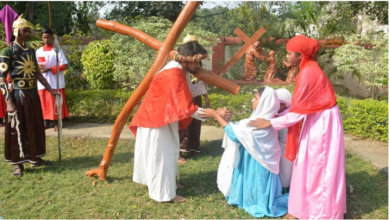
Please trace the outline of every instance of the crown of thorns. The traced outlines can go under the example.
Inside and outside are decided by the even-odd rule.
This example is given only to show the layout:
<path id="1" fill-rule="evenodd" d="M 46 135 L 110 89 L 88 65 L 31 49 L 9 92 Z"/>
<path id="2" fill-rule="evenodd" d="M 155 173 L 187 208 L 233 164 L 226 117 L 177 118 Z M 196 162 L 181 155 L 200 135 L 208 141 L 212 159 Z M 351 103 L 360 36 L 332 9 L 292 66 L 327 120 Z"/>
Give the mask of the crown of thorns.
<path id="1" fill-rule="evenodd" d="M 207 53 L 203 54 L 196 54 L 192 56 L 185 56 L 181 55 L 178 53 L 176 53 L 174 57 L 174 60 L 178 62 L 198 62 L 202 60 L 203 59 L 207 58 Z"/>

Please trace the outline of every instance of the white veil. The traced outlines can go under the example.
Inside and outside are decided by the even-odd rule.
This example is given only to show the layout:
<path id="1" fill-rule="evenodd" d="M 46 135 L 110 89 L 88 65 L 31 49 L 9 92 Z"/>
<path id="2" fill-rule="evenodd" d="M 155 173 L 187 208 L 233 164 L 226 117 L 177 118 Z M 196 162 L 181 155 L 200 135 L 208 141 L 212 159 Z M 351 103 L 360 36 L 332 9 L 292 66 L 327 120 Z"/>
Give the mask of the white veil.
<path id="1" fill-rule="evenodd" d="M 280 103 L 275 90 L 269 87 L 266 87 L 261 97 L 257 107 L 251 114 L 250 118 L 242 120 L 238 124 L 230 123 L 236 136 L 240 142 L 253 158 L 261 164 L 266 169 L 275 174 L 279 174 L 279 165 L 281 154 L 281 152 L 278 140 L 278 133 L 271 127 L 253 131 L 254 128 L 247 125 L 249 121 L 259 118 L 269 119 L 273 118 L 278 111 L 280 106 Z M 226 149 L 223 155 L 219 166 L 217 180 L 218 186 L 221 192 L 227 197 L 230 193 L 233 171 L 239 161 L 239 155 L 238 144 L 230 140 L 225 133 L 222 147 Z"/>

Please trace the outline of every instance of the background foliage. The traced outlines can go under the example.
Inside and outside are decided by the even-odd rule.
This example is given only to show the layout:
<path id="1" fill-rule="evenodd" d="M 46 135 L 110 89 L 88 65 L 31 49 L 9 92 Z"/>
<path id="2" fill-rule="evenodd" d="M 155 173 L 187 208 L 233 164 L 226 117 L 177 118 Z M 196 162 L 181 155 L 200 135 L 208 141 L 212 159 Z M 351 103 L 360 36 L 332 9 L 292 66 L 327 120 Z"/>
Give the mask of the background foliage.
<path id="1" fill-rule="evenodd" d="M 66 56 L 68 63 L 68 68 L 64 71 L 66 84 L 66 88 L 69 90 L 86 90 L 89 86 L 84 74 L 83 73 L 83 66 L 81 62 L 82 55 L 82 51 L 84 44 L 82 38 L 83 36 L 81 32 L 75 32 L 68 35 L 63 36 L 61 44 L 65 44 L 69 46 L 67 51 Z"/>
<path id="2" fill-rule="evenodd" d="M 345 73 L 350 73 L 364 83 L 370 90 L 373 98 L 377 98 L 378 93 L 384 88 L 388 86 L 388 35 L 381 33 L 377 33 L 373 34 L 365 35 L 362 36 L 357 34 L 348 36 L 347 39 L 348 44 L 345 44 L 335 50 L 337 58 L 336 64 L 339 71 L 343 71 Z"/>
<path id="3" fill-rule="evenodd" d="M 388 106 L 387 102 L 370 99 L 356 100 L 338 96 L 337 101 L 343 120 L 344 131 L 359 137 L 388 142 Z M 67 105 L 71 114 L 71 121 L 84 121 L 102 123 L 113 123 L 132 93 L 131 91 L 113 90 L 101 90 L 99 91 L 67 91 Z M 215 109 L 226 107 L 232 110 L 234 114 L 233 121 L 238 121 L 248 117 L 252 114 L 251 103 L 254 91 L 260 86 L 251 86 L 242 90 L 238 95 L 234 95 L 225 93 L 218 93 L 218 90 L 213 89 L 209 90 L 209 97 L 211 108 Z M 212 120 L 208 120 L 203 124 L 213 125 L 217 125 L 216 121 Z M 130 122 L 136 111 L 139 105 L 139 103 L 132 112 L 128 120 Z M 285 87 L 292 92 L 294 87 Z"/>
<path id="4" fill-rule="evenodd" d="M 120 88 L 127 89 L 135 89 L 144 77 L 153 63 L 157 54 L 155 50 L 150 48 L 139 41 L 131 37 L 119 34 L 116 34 L 111 37 L 112 45 L 112 50 L 115 51 L 115 55 L 114 66 L 115 70 L 113 73 L 114 80 L 119 83 Z M 161 42 L 163 42 L 172 26 L 172 22 L 167 19 L 155 17 L 151 17 L 147 18 L 141 18 L 136 20 L 128 19 L 122 22 L 146 33 Z M 220 40 L 214 34 L 201 28 L 192 22 L 190 22 L 184 30 L 175 47 L 176 48 L 180 45 L 183 39 L 187 34 L 191 34 L 197 36 L 199 43 L 206 47 L 211 47 L 217 44 Z"/>
<path id="5" fill-rule="evenodd" d="M 114 62 L 115 58 L 114 52 L 111 47 L 111 40 L 100 40 L 98 41 L 94 41 L 88 44 L 84 50 L 82 56 L 81 61 L 83 65 L 84 69 L 84 73 L 92 89 L 106 89 L 115 88 L 115 84 L 113 80 Z"/>

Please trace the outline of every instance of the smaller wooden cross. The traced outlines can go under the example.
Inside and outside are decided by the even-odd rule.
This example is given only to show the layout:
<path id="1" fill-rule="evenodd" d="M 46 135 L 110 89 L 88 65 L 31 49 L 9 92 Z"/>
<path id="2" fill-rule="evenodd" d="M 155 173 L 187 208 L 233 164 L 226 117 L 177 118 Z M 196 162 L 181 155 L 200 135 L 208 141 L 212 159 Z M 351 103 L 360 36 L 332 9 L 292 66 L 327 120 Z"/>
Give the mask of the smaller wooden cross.
<path id="1" fill-rule="evenodd" d="M 239 28 L 237 27 L 234 31 L 234 32 L 240 39 L 244 41 L 245 44 L 237 51 L 234 55 L 217 73 L 217 75 L 221 76 L 225 75 L 228 70 L 244 55 L 249 47 L 250 46 L 256 41 L 266 32 L 264 28 L 262 27 L 258 29 L 254 35 L 250 38 Z M 262 50 L 258 52 L 263 56 L 267 57 L 266 53 Z"/>

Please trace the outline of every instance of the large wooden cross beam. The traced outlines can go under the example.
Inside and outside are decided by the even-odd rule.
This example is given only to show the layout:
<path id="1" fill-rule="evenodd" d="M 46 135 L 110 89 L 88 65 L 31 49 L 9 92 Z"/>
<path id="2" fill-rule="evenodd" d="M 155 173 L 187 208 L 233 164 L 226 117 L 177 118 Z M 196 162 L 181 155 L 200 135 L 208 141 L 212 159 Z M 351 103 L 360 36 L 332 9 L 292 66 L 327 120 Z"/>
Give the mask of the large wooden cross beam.
<path id="1" fill-rule="evenodd" d="M 101 20 L 99 21 L 102 26 L 106 25 L 107 29 L 111 30 L 115 29 L 116 32 L 132 36 L 138 40 L 155 49 L 158 50 L 154 63 L 141 83 L 133 93 L 116 119 L 110 139 L 105 151 L 103 158 L 98 169 L 90 170 L 86 174 L 89 178 L 97 174 L 100 180 L 106 180 L 107 172 L 121 132 L 130 114 L 147 90 L 155 74 L 156 73 L 163 68 L 169 56 L 172 60 L 175 53 L 176 52 L 172 50 L 178 39 L 197 9 L 201 2 L 188 1 L 183 8 L 177 19 L 164 42 L 162 43 L 140 31 L 133 28 L 130 35 L 125 29 L 130 27 L 114 22 L 108 22 Z M 239 86 L 218 76 L 208 73 L 203 68 L 194 75 L 200 79 L 211 84 L 224 88 L 234 94 L 237 94 L 240 88 Z"/>
<path id="2" fill-rule="evenodd" d="M 245 44 L 237 51 L 234 55 L 217 73 L 217 75 L 221 76 L 225 75 L 228 70 L 244 55 L 249 47 L 250 46 L 254 43 L 266 32 L 264 28 L 261 27 L 261 28 L 256 31 L 254 35 L 250 38 L 239 28 L 237 27 L 234 31 L 234 32 L 240 39 L 244 41 Z M 261 55 L 267 57 L 267 56 L 263 50 L 259 51 Z"/>
<path id="3" fill-rule="evenodd" d="M 191 1 L 187 1 L 176 21 L 172 27 L 167 37 L 158 52 L 154 62 L 152 66 L 149 70 L 147 74 L 125 105 L 121 112 L 118 116 L 115 122 L 111 136 L 102 160 L 98 169 L 91 170 L 86 173 L 87 177 L 91 177 L 97 174 L 100 180 L 106 180 L 106 176 L 108 168 L 117 144 L 119 139 L 120 134 L 131 112 L 142 97 L 146 92 L 155 73 L 162 69 L 168 59 L 168 55 L 173 48 L 181 34 L 184 29 L 194 14 L 196 10 L 200 4 L 200 2 Z"/>
<path id="4" fill-rule="evenodd" d="M 98 19 L 96 23 L 97 26 L 104 29 L 125 35 L 133 37 L 139 41 L 150 47 L 155 50 L 160 50 L 162 43 L 156 39 L 141 31 L 137 29 L 118 23 L 114 21 L 109 21 Z M 236 95 L 239 92 L 240 86 L 236 84 L 217 75 L 211 74 L 202 68 L 201 67 L 194 75 L 199 79 L 207 83 L 209 83 Z M 175 50 L 171 50 L 169 54 L 170 59 L 174 60 L 174 55 L 178 52 Z"/>

